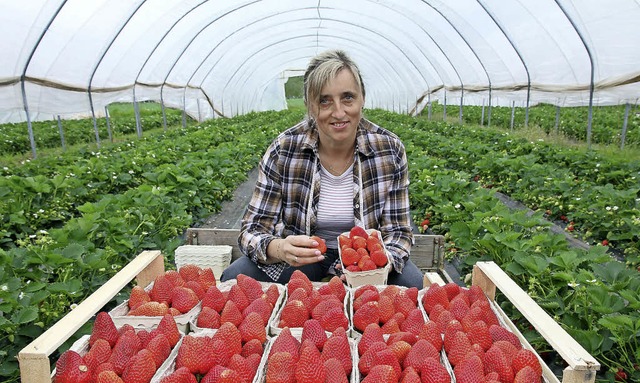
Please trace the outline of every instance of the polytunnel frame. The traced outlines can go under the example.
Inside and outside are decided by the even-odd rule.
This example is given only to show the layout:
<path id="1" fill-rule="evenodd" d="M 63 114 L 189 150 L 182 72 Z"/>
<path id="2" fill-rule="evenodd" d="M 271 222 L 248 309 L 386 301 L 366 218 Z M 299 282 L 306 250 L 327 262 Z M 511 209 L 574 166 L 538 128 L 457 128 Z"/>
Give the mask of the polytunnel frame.
<path id="1" fill-rule="evenodd" d="M 67 3 L 67 0 L 63 0 L 51 17 L 33 47 L 25 64 L 20 78 L 23 106 L 26 116 L 33 157 L 36 158 L 35 142 L 26 92 L 26 73 L 34 55 L 51 26 Z M 560 0 L 553 0 L 569 22 L 580 39 L 588 55 L 590 63 L 589 103 L 588 110 L 587 142 L 589 149 L 591 146 L 592 110 L 595 84 L 595 68 L 592 51 L 582 32 L 570 14 L 560 2 Z M 95 112 L 91 90 L 91 85 L 94 76 L 102 61 L 115 41 L 131 19 L 147 1 L 142 0 L 123 24 L 104 50 L 102 55 L 94 67 L 88 86 L 87 91 L 97 137 L 97 142 L 99 147 L 99 136 L 97 132 L 97 125 L 95 119 Z M 489 125 L 490 123 L 492 89 L 491 78 L 484 64 L 468 41 L 455 25 L 439 8 L 425 0 L 420 0 L 430 7 L 452 26 L 472 52 L 485 72 L 489 85 Z M 481 1 L 477 0 L 478 4 L 483 8 L 510 43 L 525 67 L 528 77 L 529 73 L 525 62 L 515 45 L 507 35 L 502 27 Z M 140 74 L 157 47 L 169 33 L 168 31 L 148 56 L 133 84 L 134 102 L 135 104 L 135 87 Z M 173 66 L 168 72 L 162 84 L 160 94 L 162 103 L 162 89 L 166 83 L 169 74 L 173 70 Z M 529 80 L 527 104 L 529 100 L 530 81 Z M 319 0 L 316 9 L 319 9 L 320 3 Z M 461 80 L 461 87 L 465 86 Z M 453 63 L 448 59 L 454 69 Z M 236 11 L 239 7 L 229 12 Z M 446 58 L 446 53 L 442 52 Z M 418 73 L 422 73 L 418 68 Z M 184 87 L 188 87 L 188 82 Z"/>

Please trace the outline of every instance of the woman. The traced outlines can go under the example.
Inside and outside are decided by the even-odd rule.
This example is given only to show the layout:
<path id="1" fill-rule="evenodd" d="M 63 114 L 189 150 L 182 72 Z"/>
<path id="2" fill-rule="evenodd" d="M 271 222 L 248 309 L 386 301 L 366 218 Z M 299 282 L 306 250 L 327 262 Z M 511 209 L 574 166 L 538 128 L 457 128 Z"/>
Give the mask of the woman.
<path id="1" fill-rule="evenodd" d="M 241 273 L 262 281 L 286 283 L 295 269 L 301 269 L 313 282 L 340 271 L 337 236 L 355 226 L 379 230 L 393 261 L 393 268 L 388 277 L 388 283 L 412 287 L 422 288 L 422 272 L 408 259 L 412 240 L 408 191 L 408 167 L 404 146 L 396 135 L 363 118 L 362 111 L 365 100 L 365 89 L 358 67 L 343 51 L 331 50 L 320 54 L 312 59 L 304 75 L 304 99 L 308 114 L 308 118 L 280 134 L 269 147 L 261 161 L 256 188 L 243 218 L 239 242 L 240 249 L 246 256 L 238 259 L 223 272 L 221 280 L 232 279 Z M 326 240 L 327 251 L 323 254 L 315 247 L 319 245 L 312 235 Z"/>

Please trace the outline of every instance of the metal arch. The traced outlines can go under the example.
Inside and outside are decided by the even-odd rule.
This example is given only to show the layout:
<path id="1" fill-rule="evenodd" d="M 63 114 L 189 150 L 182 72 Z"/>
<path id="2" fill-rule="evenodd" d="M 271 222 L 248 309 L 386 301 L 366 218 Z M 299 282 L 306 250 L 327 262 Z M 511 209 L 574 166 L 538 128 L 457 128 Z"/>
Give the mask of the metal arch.
<path id="1" fill-rule="evenodd" d="M 528 66 L 522 56 L 520 51 L 512 40 L 509 36 L 505 31 L 503 27 L 496 19 L 493 14 L 489 11 L 485 5 L 482 0 L 476 0 L 484 10 L 487 14 L 493 21 L 503 34 L 506 39 L 507 39 L 518 56 L 523 65 L 527 75 L 527 94 L 525 114 L 525 127 L 528 127 L 529 107 L 530 102 L 531 84 L 531 78 Z"/>
<path id="2" fill-rule="evenodd" d="M 422 74 L 422 73 L 416 66 L 407 56 L 398 45 L 394 43 L 394 42 L 378 32 L 367 28 L 358 27 L 376 35 L 389 42 L 391 45 L 396 47 L 407 59 L 413 66 L 415 70 L 419 73 L 425 83 L 428 84 L 428 82 Z M 241 66 L 239 66 L 233 73 L 229 78 L 223 89 L 226 89 L 229 84 L 231 80 L 240 70 Z M 343 20 L 339 20 L 331 18 L 326 18 L 323 20 L 329 20 L 338 23 L 346 24 Z M 208 74 L 204 78 L 208 77 L 210 75 Z M 264 18 L 263 20 L 268 18 Z"/>
<path id="3" fill-rule="evenodd" d="M 159 40 L 158 42 L 150 52 L 144 62 L 141 66 L 139 71 L 135 78 L 133 86 L 133 98 L 135 102 L 136 96 L 136 86 L 138 83 L 139 78 L 154 53 L 173 29 L 188 15 L 204 4 L 210 0 L 202 0 L 202 1 L 187 11 L 175 21 Z M 160 93 L 160 100 L 162 108 L 163 120 L 164 127 L 166 128 L 166 119 L 163 100 L 162 97 L 162 90 Z"/>
<path id="4" fill-rule="evenodd" d="M 592 111 L 593 107 L 594 84 L 595 69 L 592 52 L 584 37 L 572 18 L 569 15 L 562 5 L 559 2 L 559 0 L 554 0 L 567 19 L 571 24 L 584 46 L 589 58 L 591 74 L 590 75 L 589 97 L 588 114 L 587 137 L 587 143 L 588 149 L 591 149 Z"/>
<path id="5" fill-rule="evenodd" d="M 27 120 L 28 130 L 29 137 L 32 151 L 32 155 L 34 159 L 37 157 L 35 141 L 32 124 L 31 122 L 26 94 L 25 81 L 27 71 L 33 57 L 48 30 L 63 8 L 66 4 L 67 0 L 63 0 L 62 2 L 41 33 L 36 43 L 33 47 L 24 66 L 23 70 L 20 77 L 22 98 L 23 98 L 23 108 L 25 112 Z"/>
<path id="6" fill-rule="evenodd" d="M 487 70 L 484 64 L 475 50 L 468 41 L 465 37 L 458 29 L 451 20 L 450 20 L 438 9 L 433 5 L 427 2 L 427 0 L 421 0 L 439 14 L 443 19 L 447 21 L 465 43 L 474 55 L 483 69 L 487 78 L 489 85 L 489 110 L 491 110 L 491 100 L 492 86 L 491 79 Z"/>
<path id="7" fill-rule="evenodd" d="M 98 148 L 100 148 L 99 132 L 97 127 L 97 123 L 96 119 L 91 90 L 91 84 L 96 72 L 102 61 L 106 55 L 109 51 L 111 47 L 120 34 L 128 24 L 132 18 L 144 4 L 145 4 L 146 0 L 142 0 L 122 25 L 108 45 L 104 50 L 100 58 L 97 62 L 90 77 L 88 85 L 88 95 L 93 121 L 94 128 L 96 136 L 96 140 Z"/>

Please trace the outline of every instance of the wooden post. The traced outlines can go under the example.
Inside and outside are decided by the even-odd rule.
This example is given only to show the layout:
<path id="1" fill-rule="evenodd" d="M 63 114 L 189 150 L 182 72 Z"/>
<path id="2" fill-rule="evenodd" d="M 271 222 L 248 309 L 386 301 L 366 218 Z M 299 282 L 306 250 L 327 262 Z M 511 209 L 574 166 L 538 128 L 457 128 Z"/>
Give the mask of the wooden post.
<path id="1" fill-rule="evenodd" d="M 125 286 L 137 276 L 142 276 L 144 280 L 152 279 L 164 272 L 164 263 L 160 251 L 144 251 L 135 258 L 108 281 L 70 312 L 19 352 L 18 357 L 22 383 L 42 383 L 51 381 L 51 368 L 49 356 L 117 294 Z"/>

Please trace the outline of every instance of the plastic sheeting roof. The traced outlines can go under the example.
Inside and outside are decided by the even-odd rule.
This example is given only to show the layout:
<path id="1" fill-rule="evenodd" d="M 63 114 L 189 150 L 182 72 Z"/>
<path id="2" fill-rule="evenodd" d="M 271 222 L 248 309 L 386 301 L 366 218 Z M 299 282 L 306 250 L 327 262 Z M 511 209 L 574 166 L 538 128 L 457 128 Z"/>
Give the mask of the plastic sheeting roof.
<path id="1" fill-rule="evenodd" d="M 182 109 L 198 120 L 287 107 L 283 88 L 289 74 L 300 74 L 312 56 L 328 48 L 346 49 L 360 66 L 367 89 L 366 106 L 405 112 L 420 110 L 429 101 L 447 99 L 447 104 L 532 105 L 542 102 L 565 106 L 584 105 L 591 103 L 603 105 L 636 102 L 640 91 L 640 50 L 637 46 L 640 33 L 640 3 L 636 0 L 420 0 L 264 0 L 260 1 L 238 0 L 1 0 L 0 5 L 1 44 L 0 67 L 0 122 L 32 120 L 100 114 L 109 103 L 153 100 Z"/>

